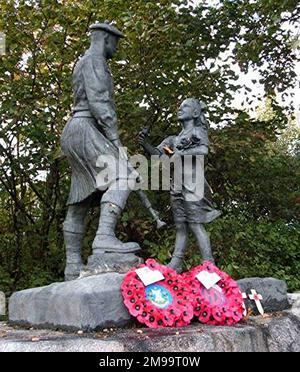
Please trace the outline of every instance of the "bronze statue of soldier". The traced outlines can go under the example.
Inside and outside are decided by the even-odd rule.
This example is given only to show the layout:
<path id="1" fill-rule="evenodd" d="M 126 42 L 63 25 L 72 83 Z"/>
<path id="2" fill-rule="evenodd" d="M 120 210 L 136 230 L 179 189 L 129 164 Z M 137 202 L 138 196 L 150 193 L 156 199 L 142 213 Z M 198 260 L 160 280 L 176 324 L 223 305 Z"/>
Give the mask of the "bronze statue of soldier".
<path id="1" fill-rule="evenodd" d="M 118 161 L 120 160 L 119 150 L 122 146 L 118 132 L 116 109 L 114 99 L 114 85 L 107 63 L 115 54 L 119 40 L 125 36 L 113 25 L 106 23 L 96 23 L 90 26 L 91 36 L 91 44 L 89 48 L 75 66 L 73 77 L 74 106 L 72 115 L 65 127 L 61 137 L 61 147 L 72 169 L 71 188 L 68 200 L 68 209 L 63 229 L 66 248 L 66 259 L 65 280 L 76 279 L 79 275 L 82 267 L 81 248 L 85 230 L 85 218 L 90 208 L 96 205 L 100 205 L 101 211 L 98 230 L 92 246 L 94 255 L 106 252 L 113 254 L 125 254 L 135 252 L 141 248 L 135 242 L 123 243 L 115 236 L 115 227 L 130 193 L 126 176 L 118 174 L 99 189 L 97 182 L 97 175 L 103 170 L 97 161 L 100 155 L 109 155 Z"/>

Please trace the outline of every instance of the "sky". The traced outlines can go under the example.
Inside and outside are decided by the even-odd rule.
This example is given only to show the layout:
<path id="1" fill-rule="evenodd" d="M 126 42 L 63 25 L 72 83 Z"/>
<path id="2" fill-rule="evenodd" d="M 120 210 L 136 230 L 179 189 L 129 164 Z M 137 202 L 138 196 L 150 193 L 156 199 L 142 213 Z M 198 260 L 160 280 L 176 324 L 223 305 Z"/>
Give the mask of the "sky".
<path id="1" fill-rule="evenodd" d="M 252 89 L 252 92 L 255 92 L 255 97 L 252 102 L 250 106 L 246 101 L 246 93 L 249 94 L 243 89 L 237 91 L 234 98 L 233 105 L 236 108 L 242 108 L 247 110 L 250 114 L 256 113 L 256 108 L 261 105 L 261 101 L 257 98 L 264 96 L 264 89 L 262 85 L 258 82 L 261 78 L 260 74 L 256 71 L 250 68 L 247 74 L 242 72 L 237 64 L 233 64 L 233 69 L 240 78 L 236 82 L 237 84 L 244 85 Z M 286 91 L 289 95 L 289 96 L 285 98 L 285 103 L 282 99 L 282 95 L 277 94 L 277 99 L 281 105 L 286 106 L 292 103 L 295 108 L 295 113 L 298 124 L 300 128 L 300 62 L 295 63 L 295 71 L 297 75 L 296 81 L 294 87 Z M 218 4 L 220 0 L 190 0 L 190 4 L 196 7 L 196 6 L 205 1 L 206 3 L 214 6 Z M 300 38 L 299 31 L 298 31 L 290 25 L 285 25 L 286 28 L 290 28 L 292 31 L 294 36 L 297 36 L 299 42 Z M 300 56 L 299 44 L 298 42 L 298 53 Z M 253 83 L 252 79 L 257 81 L 257 83 Z M 291 93 L 295 93 L 293 97 L 290 96 Z"/>

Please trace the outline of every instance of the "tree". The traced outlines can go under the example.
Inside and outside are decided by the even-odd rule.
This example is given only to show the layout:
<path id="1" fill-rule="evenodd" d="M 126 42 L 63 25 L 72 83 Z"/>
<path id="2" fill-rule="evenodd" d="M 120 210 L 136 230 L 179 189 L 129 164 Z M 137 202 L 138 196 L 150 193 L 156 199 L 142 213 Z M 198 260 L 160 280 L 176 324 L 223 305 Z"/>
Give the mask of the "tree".
<path id="1" fill-rule="evenodd" d="M 67 164 L 60 154 L 59 137 L 71 111 L 72 101 L 70 78 L 74 64 L 88 44 L 87 30 L 89 25 L 96 20 L 113 19 L 128 38 L 122 42 L 118 56 L 111 66 L 116 85 L 116 97 L 121 137 L 133 153 L 139 150 L 133 139 L 142 126 L 151 125 L 153 142 L 159 142 L 166 132 L 171 134 L 178 131 L 175 114 L 179 101 L 186 96 L 195 96 L 208 102 L 210 122 L 225 125 L 212 131 L 213 147 L 208 168 L 217 203 L 224 210 L 224 220 L 233 228 L 235 220 L 225 217 L 237 210 L 242 221 L 252 221 L 262 215 L 269 220 L 296 224 L 293 218 L 296 179 L 292 179 L 297 167 L 290 156 L 280 155 L 276 158 L 264 155 L 270 148 L 269 144 L 276 141 L 276 132 L 285 128 L 288 122 L 286 115 L 274 98 L 270 103 L 275 116 L 270 121 L 252 120 L 245 112 L 234 110 L 230 105 L 237 88 L 234 61 L 244 71 L 251 67 L 260 71 L 267 95 L 274 97 L 274 91 L 285 92 L 295 81 L 294 64 L 297 59 L 289 29 L 282 27 L 288 23 L 294 27 L 299 17 L 298 1 L 270 1 L 222 0 L 216 8 L 203 2 L 195 9 L 187 1 L 171 0 L 146 1 L 138 0 L 127 2 L 119 0 L 36 0 L 30 1 L 0 0 L 0 30 L 6 34 L 7 46 L 6 55 L 0 57 L 0 120 L 1 124 L 0 155 L 1 159 L 0 182 L 1 198 L 0 285 L 8 291 L 34 285 L 40 285 L 62 278 L 64 256 L 61 224 L 64 219 L 69 177 Z M 159 253 L 162 260 L 167 259 L 173 243 L 172 228 L 162 235 L 154 234 L 149 221 L 144 222 L 144 216 L 133 199 L 120 227 L 122 235 L 126 232 L 130 239 L 138 239 L 145 248 L 144 255 Z M 272 194 L 271 189 L 274 181 L 266 182 L 264 176 L 271 168 L 275 173 L 275 184 L 280 186 L 283 173 L 289 179 L 289 188 L 285 190 L 286 204 L 283 191 Z M 232 256 L 221 254 L 222 242 L 216 243 L 221 265 L 228 266 Z M 152 193 L 151 197 L 167 207 L 169 195 Z M 96 212 L 92 212 L 88 225 L 94 226 Z M 88 253 L 90 238 L 87 236 L 85 257 Z M 220 225 L 214 225 L 215 236 Z M 235 243 L 235 252 L 239 251 L 238 243 Z M 290 235 L 292 240 L 298 236 Z"/>

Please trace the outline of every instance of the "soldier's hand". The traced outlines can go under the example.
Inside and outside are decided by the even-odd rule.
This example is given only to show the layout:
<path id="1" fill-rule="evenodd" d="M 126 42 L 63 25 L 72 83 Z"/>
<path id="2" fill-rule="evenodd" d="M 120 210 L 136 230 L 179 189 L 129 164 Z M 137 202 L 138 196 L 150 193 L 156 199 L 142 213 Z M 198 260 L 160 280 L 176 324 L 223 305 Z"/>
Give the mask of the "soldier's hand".
<path id="1" fill-rule="evenodd" d="M 128 160 L 127 152 L 127 148 L 123 146 L 123 145 L 119 138 L 112 141 L 112 143 L 118 148 L 119 152 L 120 158 L 124 160 Z"/>
<path id="2" fill-rule="evenodd" d="M 147 129 L 145 129 L 141 130 L 138 134 L 138 143 L 141 145 L 143 145 L 148 135 L 148 133 Z"/>

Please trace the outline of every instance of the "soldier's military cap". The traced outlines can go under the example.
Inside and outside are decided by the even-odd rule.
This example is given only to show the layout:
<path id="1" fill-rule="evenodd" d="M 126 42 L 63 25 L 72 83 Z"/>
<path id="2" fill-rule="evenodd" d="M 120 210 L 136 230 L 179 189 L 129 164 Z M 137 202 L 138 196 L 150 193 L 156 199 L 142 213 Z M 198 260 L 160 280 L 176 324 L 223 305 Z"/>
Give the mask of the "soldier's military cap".
<path id="1" fill-rule="evenodd" d="M 89 27 L 89 30 L 92 31 L 102 30 L 114 35 L 120 38 L 124 38 L 125 37 L 123 33 L 121 32 L 114 26 L 107 21 L 103 23 L 97 22 L 93 24 Z"/>

